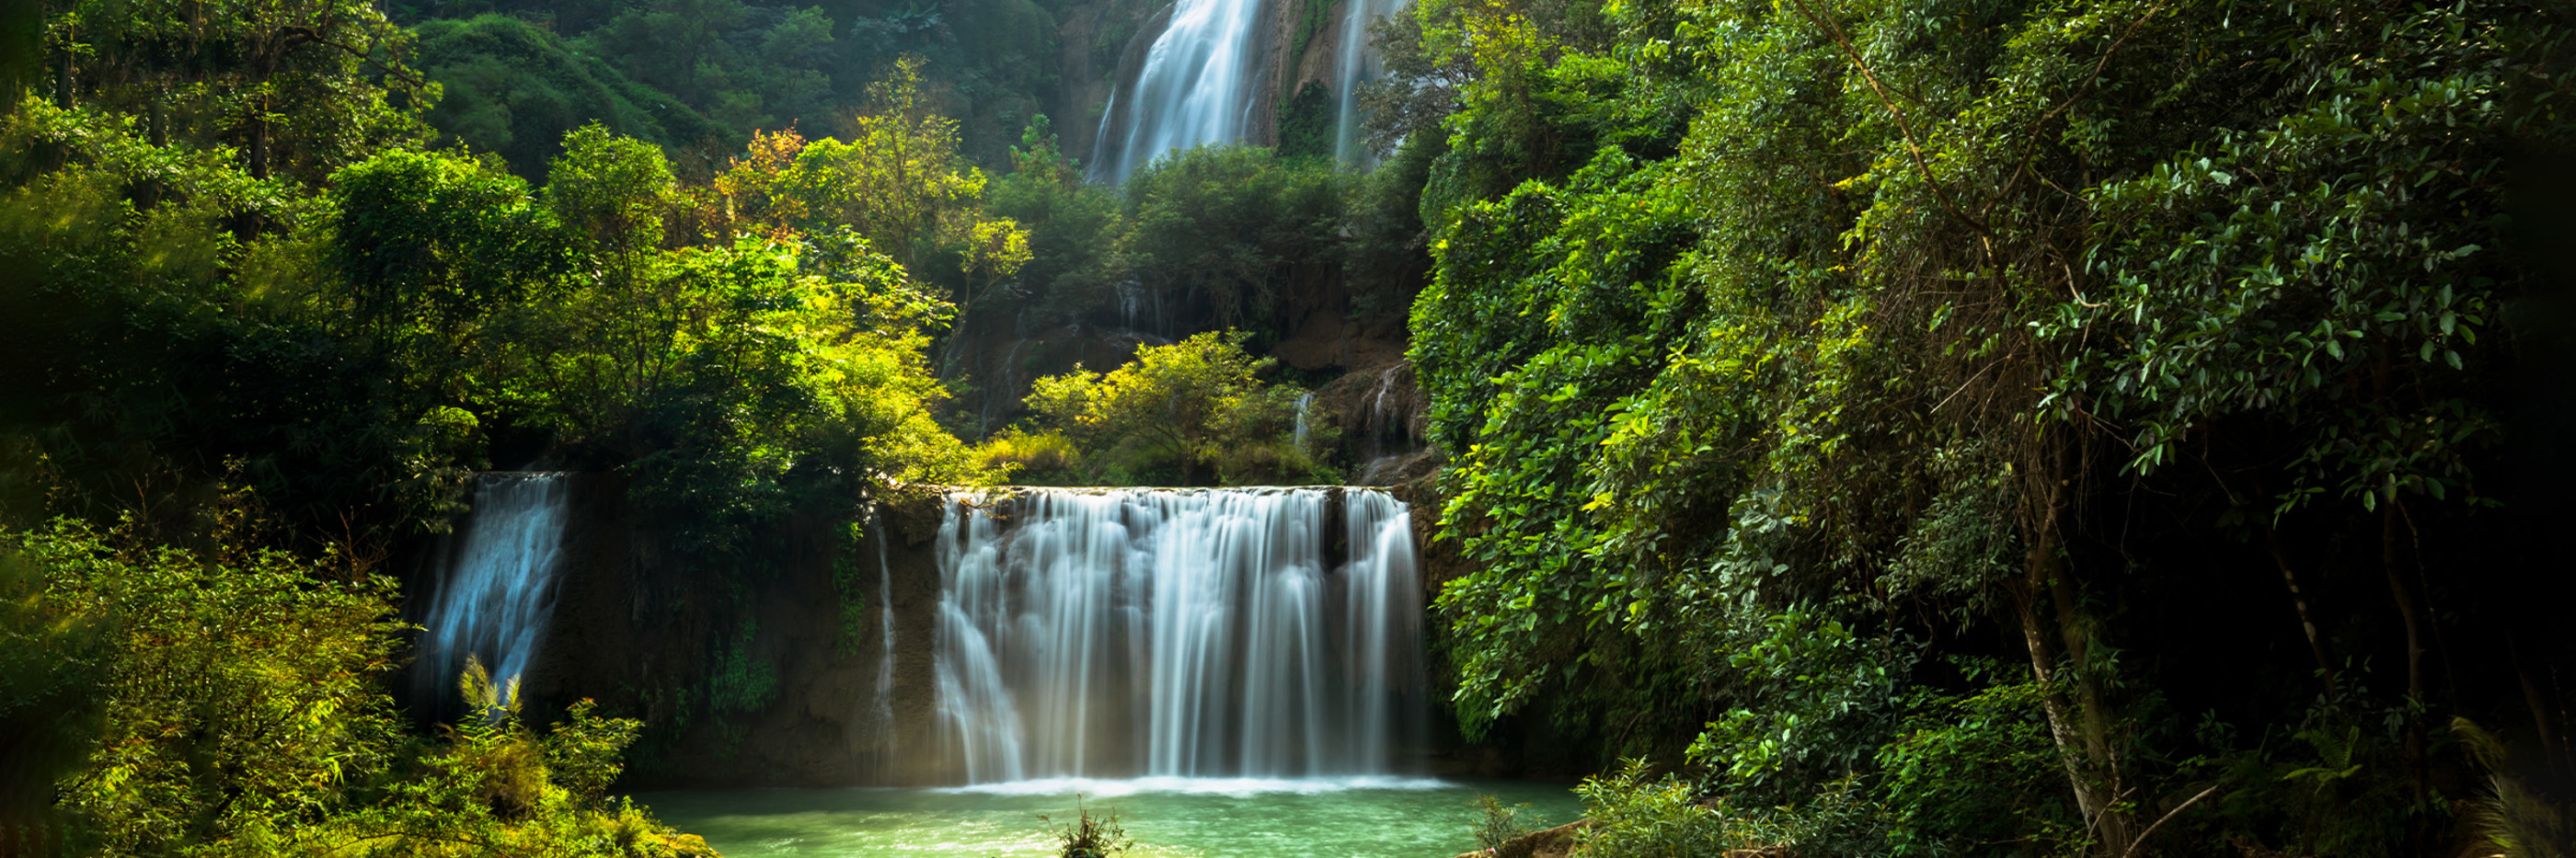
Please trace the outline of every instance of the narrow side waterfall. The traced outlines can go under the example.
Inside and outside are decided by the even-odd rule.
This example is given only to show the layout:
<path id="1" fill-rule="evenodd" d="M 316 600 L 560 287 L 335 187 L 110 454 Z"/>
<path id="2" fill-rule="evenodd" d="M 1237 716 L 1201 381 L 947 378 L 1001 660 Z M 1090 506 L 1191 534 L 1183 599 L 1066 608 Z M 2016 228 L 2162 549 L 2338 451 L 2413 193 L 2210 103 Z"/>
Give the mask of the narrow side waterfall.
<path id="1" fill-rule="evenodd" d="M 1310 435 L 1309 414 L 1314 398 L 1312 391 L 1300 394 L 1296 404 L 1296 413 L 1292 431 L 1292 442 L 1295 448 L 1302 452 L 1311 452 L 1308 448 L 1308 440 Z"/>
<path id="2" fill-rule="evenodd" d="M 1344 13 L 1341 21 L 1334 91 L 1338 101 L 1335 146 L 1335 158 L 1342 163 L 1368 165 L 1376 160 L 1359 139 L 1360 119 L 1356 90 L 1363 84 L 1375 80 L 1384 73 L 1381 60 L 1367 36 L 1371 24 L 1404 8 L 1406 0 L 1344 0 Z"/>
<path id="3" fill-rule="evenodd" d="M 1151 45 L 1133 89 L 1113 94 L 1095 145 L 1092 167 L 1093 179 L 1117 185 L 1154 158 L 1172 150 L 1241 140 L 1250 119 L 1255 81 L 1259 76 L 1259 37 L 1262 0 L 1177 0 L 1166 28 Z"/>
<path id="4" fill-rule="evenodd" d="M 551 611 L 564 530 L 569 481 L 560 473 L 530 472 L 479 474 L 469 516 L 447 540 L 446 567 L 423 623 L 425 630 L 415 668 L 420 685 L 436 693 L 452 687 L 469 654 L 481 659 L 505 694 L 511 681 L 522 676 L 538 650 Z"/>
<path id="5" fill-rule="evenodd" d="M 880 624 L 880 656 L 874 684 L 875 695 L 871 713 L 880 747 L 889 748 L 894 746 L 896 736 L 893 693 L 896 632 L 892 599 L 891 566 L 888 556 L 888 541 L 881 511 L 872 509 L 869 521 L 869 541 L 875 546 L 880 574 L 876 594 Z M 881 758 L 878 763 L 881 774 L 887 768 L 885 760 Z"/>
<path id="6" fill-rule="evenodd" d="M 1353 489 L 1023 490 L 987 501 L 975 494 L 951 495 L 937 546 L 943 589 L 935 656 L 946 749 L 971 783 L 1066 777 L 1301 777 L 1391 773 L 1398 753 L 1421 727 L 1423 680 L 1419 585 L 1406 506 L 1380 491 Z M 1330 533 L 1333 494 L 1340 495 L 1341 533 Z"/>

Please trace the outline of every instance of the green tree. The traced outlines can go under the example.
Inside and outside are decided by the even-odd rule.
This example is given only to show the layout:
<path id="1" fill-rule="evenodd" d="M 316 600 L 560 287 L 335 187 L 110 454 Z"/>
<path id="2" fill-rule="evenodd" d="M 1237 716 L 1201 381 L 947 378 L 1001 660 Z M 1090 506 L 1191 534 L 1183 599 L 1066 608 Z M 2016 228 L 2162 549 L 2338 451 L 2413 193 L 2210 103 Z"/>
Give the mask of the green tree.
<path id="1" fill-rule="evenodd" d="M 477 151 L 497 153 L 522 177 L 543 179 L 547 165 L 560 154 L 564 136 L 584 124 L 596 121 L 614 132 L 674 150 L 712 141 L 738 140 L 741 131 L 721 126 L 681 99 L 630 79 L 597 54 L 584 52 L 554 32 L 514 16 L 489 14 L 461 20 L 430 20 L 417 24 L 416 65 L 422 74 L 440 86 L 441 96 L 425 117 L 447 137 Z"/>
<path id="2" fill-rule="evenodd" d="M 979 300 L 993 293 L 1031 258 L 1026 229 L 1008 218 L 988 218 L 982 202 L 989 178 L 959 155 L 956 122 L 936 113 L 922 90 L 921 58 L 908 56 L 891 65 L 886 78 L 870 86 L 870 107 L 854 119 L 849 141 L 828 138 L 810 141 L 791 131 L 758 135 L 748 156 L 734 160 L 716 188 L 727 201 L 725 220 L 751 229 L 852 230 L 923 283 L 944 285 L 960 319 L 943 348 L 942 367 L 952 365 Z"/>
<path id="3" fill-rule="evenodd" d="M 13 794 L 21 777 L 50 777 L 40 790 L 64 821 L 113 854 L 301 854 L 396 846 L 430 855 L 520 853 L 672 858 L 713 852 L 605 793 L 620 771 L 619 755 L 641 726 L 633 720 L 599 717 L 585 700 L 541 736 L 520 721 L 518 697 L 472 664 L 462 682 L 476 713 L 437 743 L 408 743 L 381 679 L 400 663 L 403 629 L 393 605 L 393 580 L 352 569 L 344 556 L 327 565 L 237 545 L 239 530 L 216 533 L 216 551 L 197 553 L 139 543 L 132 534 L 60 521 L 42 530 L 0 532 L 0 568 L 9 569 L 10 609 L 0 613 L 0 637 L 19 643 L 41 641 L 66 661 L 47 673 L 17 669 L 26 652 L 11 648 L 0 701 L 71 703 L 44 720 L 14 705 L 0 714 L 45 732 L 12 735 L 12 761 L 44 768 L 10 770 Z M 86 680 L 100 683 L 97 695 L 80 704 L 57 694 Z M 47 759 L 68 748 L 73 765 Z M 9 822 L 25 821 L 15 804 Z"/>
<path id="4" fill-rule="evenodd" d="M 384 145 L 418 141 L 425 130 L 417 115 L 436 99 L 436 90 L 404 64 L 412 34 L 388 21 L 375 4 L 346 0 L 204 3 L 100 1 L 60 6 L 48 19 L 46 64 L 53 77 L 52 98 L 58 107 L 91 106 L 140 118 L 155 145 L 177 140 L 232 148 L 251 177 L 264 180 L 274 173 L 312 182 Z"/>
<path id="5" fill-rule="evenodd" d="M 1255 376 L 1272 361 L 1253 358 L 1241 348 L 1247 334 L 1209 332 L 1170 345 L 1141 347 L 1134 361 L 1105 373 L 1077 371 L 1038 380 L 1026 404 L 1045 420 L 1102 450 L 1133 444 L 1176 464 L 1181 485 L 1193 485 L 1200 464 L 1218 461 L 1231 449 L 1264 440 L 1276 441 L 1294 417 L 1295 389 L 1263 385 Z"/>
<path id="6" fill-rule="evenodd" d="M 2564 89 L 2557 13 L 2478 3 L 2435 10 L 2374 4 L 2253 10 L 2222 4 L 1892 5 L 1606 4 L 1617 45 L 1564 36 L 1581 28 L 1506 4 L 1423 3 L 1416 18 L 1427 55 L 1466 64 L 1447 149 L 1422 196 L 1437 266 L 1413 317 L 1413 357 L 1432 396 L 1431 435 L 1455 455 L 1443 528 L 1478 568 L 1443 589 L 1462 720 L 1472 731 L 1542 704 L 1562 723 L 1658 724 L 1600 740 L 1700 729 L 1714 789 L 1735 792 L 1769 760 L 1760 724 L 1676 710 L 1685 695 L 1718 712 L 1794 712 L 1800 691 L 1758 681 L 1797 661 L 1797 648 L 1744 649 L 1730 632 L 1811 605 L 1884 637 L 1900 626 L 1991 628 L 2017 642 L 2033 673 L 2023 695 L 2044 727 L 1979 737 L 2043 741 L 2073 806 L 2070 821 L 2035 803 L 2023 836 L 2058 840 L 2077 830 L 2114 854 L 2179 834 L 2143 808 L 2177 812 L 2207 788 L 2158 695 L 2211 681 L 2123 653 L 2173 639 L 2124 616 L 2196 588 L 2268 586 L 2282 617 L 2312 614 L 2280 530 L 2372 534 L 2365 556 L 2322 539 L 2309 549 L 2373 567 L 2380 610 L 2346 612 L 2344 645 L 2304 630 L 2333 703 L 2254 716 L 2275 724 L 2362 719 L 2332 671 L 2365 651 L 2389 652 L 2405 671 L 2394 736 L 2372 786 L 2402 794 L 2404 835 L 2429 844 L 2443 807 L 2420 721 L 2441 627 L 2425 606 L 2433 593 L 2499 585 L 2420 546 L 2501 535 L 2475 467 L 2495 442 L 2493 310 L 2534 283 L 2528 266 L 2500 254 L 2509 152 L 2566 145 L 2570 126 L 2544 104 Z M 1890 805 L 1917 821 L 1974 816 L 1909 800 Z M 2307 814 L 2234 821 L 2273 836 Z M 1866 749 L 1877 721 L 1836 752 Z M 1828 772 L 1789 777 L 1813 792 Z"/>
<path id="7" fill-rule="evenodd" d="M 1342 180 L 1329 162 L 1311 161 L 1282 162 L 1266 149 L 1239 147 L 1201 147 L 1160 158 L 1128 179 L 1116 247 L 1122 264 L 1147 288 L 1163 292 L 1175 302 L 1194 292 L 1213 305 L 1211 324 L 1231 327 L 1275 320 L 1284 291 L 1296 273 L 1324 268 L 1333 256 L 1344 211 Z"/>
<path id="8" fill-rule="evenodd" d="M 1022 304 L 1050 318 L 1076 317 L 1111 302 L 1116 269 L 1113 248 L 1101 238 L 1116 234 L 1119 199 L 1115 190 L 1092 184 L 1061 150 L 1050 120 L 1043 114 L 1033 117 L 1023 132 L 1019 145 L 1010 150 L 1012 170 L 992 181 L 987 202 L 989 212 L 1027 226 L 1030 260 L 1016 272 Z"/>

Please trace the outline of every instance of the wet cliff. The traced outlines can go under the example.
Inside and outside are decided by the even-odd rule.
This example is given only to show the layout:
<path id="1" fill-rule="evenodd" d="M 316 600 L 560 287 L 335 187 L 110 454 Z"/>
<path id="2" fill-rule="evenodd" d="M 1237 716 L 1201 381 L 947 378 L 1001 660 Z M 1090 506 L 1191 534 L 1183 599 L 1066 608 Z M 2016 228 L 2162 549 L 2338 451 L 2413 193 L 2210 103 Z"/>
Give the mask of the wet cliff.
<path id="1" fill-rule="evenodd" d="M 684 557 L 672 549 L 671 526 L 631 503 L 624 480 L 612 474 L 574 474 L 549 625 L 521 683 L 531 717 L 542 720 L 581 698 L 595 699 L 611 714 L 642 718 L 648 729 L 630 754 L 629 787 L 724 785 L 805 786 L 925 782 L 933 778 L 922 756 L 894 753 L 933 742 L 932 637 L 940 582 L 930 543 L 938 528 L 941 497 L 929 491 L 849 504 L 842 512 L 794 512 L 762 527 L 737 557 Z M 438 545 L 416 551 L 410 592 L 431 592 L 429 577 L 446 574 Z M 439 687 L 415 682 L 410 703 L 426 717 L 453 718 Z M 414 602 L 414 621 L 428 607 Z"/>
<path id="2" fill-rule="evenodd" d="M 541 722 L 581 698 L 597 699 L 609 713 L 644 719 L 648 727 L 630 756 L 628 788 L 691 786 L 833 786 L 949 783 L 959 777 L 939 729 L 937 643 L 941 580 L 935 549 L 946 499 L 936 491 L 916 491 L 847 505 L 841 512 L 794 512 L 764 526 L 740 556 L 717 559 L 683 557 L 671 548 L 672 526 L 630 503 L 623 479 L 609 474 L 572 474 L 550 623 L 522 681 L 530 715 Z M 1494 775 L 1572 771 L 1540 737 L 1507 732 L 1488 745 L 1463 744 L 1447 725 L 1434 655 L 1427 733 L 1395 751 L 1399 769 L 1444 775 Z M 1429 515 L 1413 518 L 1422 564 L 1420 600 L 1427 605 L 1441 583 L 1465 572 L 1454 552 L 1430 541 Z M 417 552 L 412 592 L 429 593 L 441 554 L 433 544 Z M 1321 528 L 1338 533 L 1345 513 L 1341 490 L 1332 489 Z M 986 509 L 1008 518 L 1023 501 L 1024 489 L 993 497 Z M 442 717 L 437 694 L 414 690 L 413 707 L 428 717 Z M 1423 509 L 1427 481 L 1393 489 L 1396 498 Z M 1351 549 L 1338 541 L 1324 547 L 1327 564 L 1339 564 Z"/>

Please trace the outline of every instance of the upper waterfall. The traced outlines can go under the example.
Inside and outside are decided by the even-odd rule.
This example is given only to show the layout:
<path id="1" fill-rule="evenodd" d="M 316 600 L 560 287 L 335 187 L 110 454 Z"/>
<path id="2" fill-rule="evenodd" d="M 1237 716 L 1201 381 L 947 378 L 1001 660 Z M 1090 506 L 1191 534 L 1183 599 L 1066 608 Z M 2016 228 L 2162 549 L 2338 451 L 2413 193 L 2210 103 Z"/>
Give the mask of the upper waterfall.
<path id="1" fill-rule="evenodd" d="M 1263 0 L 1177 0 L 1167 26 L 1151 46 L 1133 87 L 1115 92 L 1103 114 L 1091 164 L 1093 179 L 1115 184 L 1165 152 L 1202 145 L 1240 142 L 1250 124 L 1255 82 L 1261 77 L 1258 46 Z"/>
<path id="2" fill-rule="evenodd" d="M 1304 489 L 1020 490 L 988 505 L 976 494 L 951 495 L 936 544 L 943 588 L 936 655 L 939 702 L 950 757 L 972 783 L 1060 777 L 1190 776 L 1267 777 L 1388 773 L 1419 722 L 1423 690 L 1419 586 L 1408 510 L 1382 491 L 1355 489 Z"/>
<path id="3" fill-rule="evenodd" d="M 443 568 L 423 624 L 421 655 L 414 667 L 420 687 L 437 694 L 452 686 L 470 653 L 487 665 L 496 684 L 505 694 L 533 661 L 553 606 L 553 594 L 564 529 L 568 481 L 563 474 L 540 472 L 479 474 L 470 513 L 457 532 L 442 540 L 439 559 Z"/>

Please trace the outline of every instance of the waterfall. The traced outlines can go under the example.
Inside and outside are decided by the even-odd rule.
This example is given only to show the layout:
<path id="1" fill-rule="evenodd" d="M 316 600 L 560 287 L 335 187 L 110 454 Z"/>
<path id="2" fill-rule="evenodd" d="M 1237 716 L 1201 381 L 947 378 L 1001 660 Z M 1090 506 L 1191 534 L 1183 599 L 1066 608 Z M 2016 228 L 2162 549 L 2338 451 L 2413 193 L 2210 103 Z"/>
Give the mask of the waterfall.
<path id="1" fill-rule="evenodd" d="M 1166 28 L 1151 45 L 1139 75 L 1120 110 L 1116 93 L 1103 117 L 1093 159 L 1093 179 L 1117 184 L 1159 155 L 1172 150 L 1241 140 L 1248 125 L 1259 68 L 1258 36 L 1263 0 L 1177 0 Z"/>
<path id="2" fill-rule="evenodd" d="M 895 741 L 895 732 L 892 688 L 894 679 L 895 628 L 887 538 L 882 511 L 871 507 L 869 539 L 876 549 L 880 568 L 880 577 L 877 598 L 880 616 L 881 638 L 880 658 L 875 680 L 875 696 L 872 714 L 880 748 L 893 748 Z M 887 768 L 881 755 L 880 770 Z"/>
<path id="3" fill-rule="evenodd" d="M 1292 431 L 1292 443 L 1299 452 L 1309 452 L 1307 444 L 1310 430 L 1308 413 L 1314 397 L 1312 392 L 1301 393 L 1297 401 L 1295 418 Z"/>
<path id="4" fill-rule="evenodd" d="M 982 783 L 1036 778 L 1154 776 L 1297 777 L 1388 773 L 1405 739 L 1419 729 L 1423 687 L 1419 594 L 1408 513 L 1403 504 L 1378 491 L 1341 489 L 1347 562 L 1329 569 L 1331 493 L 1324 489 L 1032 490 L 987 500 L 974 494 L 952 494 L 936 547 L 943 586 L 936 657 L 943 735 L 967 782 Z"/>
<path id="5" fill-rule="evenodd" d="M 1344 163 L 1365 165 L 1374 163 L 1376 157 L 1360 142 L 1358 132 L 1360 121 L 1356 92 L 1360 85 L 1382 75 L 1381 61 L 1368 39 L 1369 24 L 1403 9 L 1404 0 L 1344 0 L 1345 8 L 1340 27 L 1340 41 L 1334 91 L 1338 100 L 1335 147 L 1336 159 Z"/>
<path id="6" fill-rule="evenodd" d="M 490 668 L 497 687 L 507 693 L 512 681 L 521 677 L 537 653 L 553 604 L 553 594 L 562 547 L 568 480 L 560 473 L 529 472 L 479 474 L 470 515 L 440 553 L 450 559 L 425 619 L 421 658 L 416 663 L 420 685 L 434 692 L 451 688 L 470 653 Z"/>
<path id="7" fill-rule="evenodd" d="M 1421 724 L 1407 720 L 1421 716 L 1407 695 L 1425 687 L 1427 672 L 1421 649 L 1422 607 L 1410 513 L 1406 505 L 1382 491 L 1352 489 L 1345 492 L 1346 537 L 1350 552 L 1344 652 L 1362 654 L 1353 671 L 1385 671 L 1380 680 L 1361 684 L 1350 700 L 1350 721 L 1357 729 L 1352 744 L 1355 756 L 1366 759 L 1387 759 L 1398 749 L 1400 741 Z"/>

